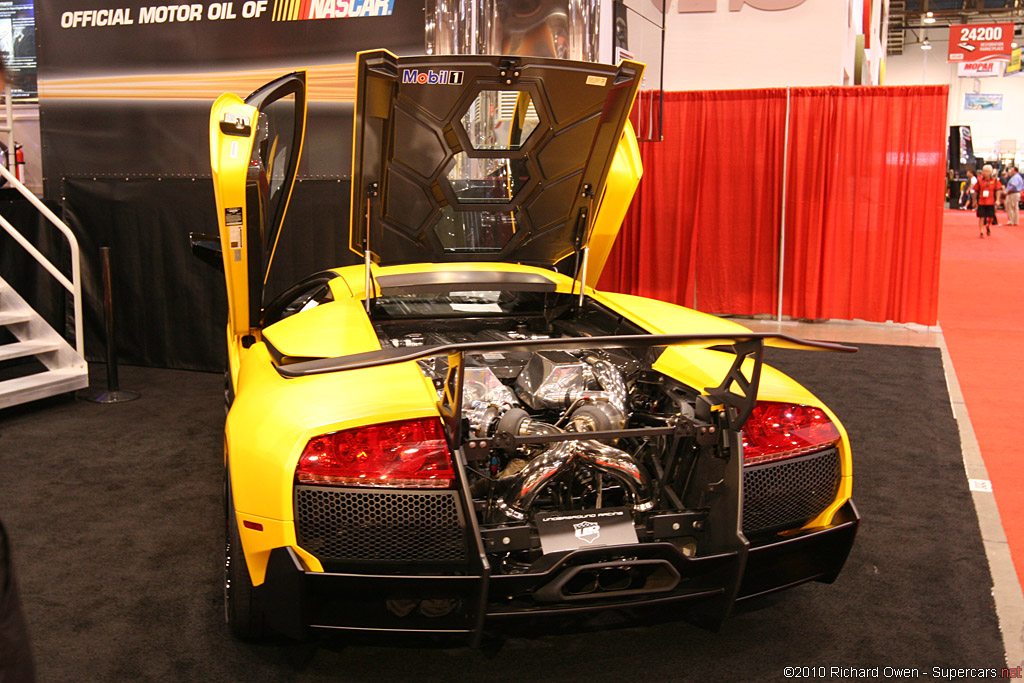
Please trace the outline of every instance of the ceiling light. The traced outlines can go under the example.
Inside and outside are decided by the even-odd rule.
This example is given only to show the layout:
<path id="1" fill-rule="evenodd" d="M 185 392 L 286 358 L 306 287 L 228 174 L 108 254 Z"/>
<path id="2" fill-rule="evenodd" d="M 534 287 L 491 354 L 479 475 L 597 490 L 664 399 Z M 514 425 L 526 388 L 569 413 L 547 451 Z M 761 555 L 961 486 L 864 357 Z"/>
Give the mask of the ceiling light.
<path id="1" fill-rule="evenodd" d="M 936 22 L 935 18 L 932 11 L 928 11 L 922 21 L 927 24 L 932 24 Z"/>
<path id="2" fill-rule="evenodd" d="M 920 45 L 920 49 L 925 50 L 930 50 L 933 48 L 932 47 L 929 40 L 925 39 Z"/>

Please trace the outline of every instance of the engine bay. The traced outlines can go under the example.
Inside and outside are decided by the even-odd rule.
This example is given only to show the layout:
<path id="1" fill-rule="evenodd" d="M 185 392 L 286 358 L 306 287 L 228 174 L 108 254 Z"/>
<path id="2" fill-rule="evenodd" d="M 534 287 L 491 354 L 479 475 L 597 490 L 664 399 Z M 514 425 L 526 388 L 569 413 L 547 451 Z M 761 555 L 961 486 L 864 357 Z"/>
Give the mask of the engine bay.
<path id="1" fill-rule="evenodd" d="M 711 508 L 724 487 L 729 452 L 738 448 L 720 414 L 701 393 L 651 368 L 665 347 L 511 350 L 465 354 L 461 400 L 461 442 L 466 478 L 480 530 L 504 573 L 525 572 L 551 548 L 538 525 L 547 520 L 576 519 L 568 547 L 587 547 L 587 533 L 598 533 L 590 518 L 618 513 L 631 522 L 630 541 L 659 540 L 672 543 L 691 556 L 699 553 Z M 375 320 L 375 328 L 383 349 L 478 342 L 579 338 L 647 333 L 615 313 L 589 300 L 582 309 L 564 308 L 561 315 L 456 317 L 426 321 L 405 319 Z M 448 370 L 448 356 L 441 354 L 417 361 L 442 398 Z M 721 521 L 735 532 L 736 512 Z"/>

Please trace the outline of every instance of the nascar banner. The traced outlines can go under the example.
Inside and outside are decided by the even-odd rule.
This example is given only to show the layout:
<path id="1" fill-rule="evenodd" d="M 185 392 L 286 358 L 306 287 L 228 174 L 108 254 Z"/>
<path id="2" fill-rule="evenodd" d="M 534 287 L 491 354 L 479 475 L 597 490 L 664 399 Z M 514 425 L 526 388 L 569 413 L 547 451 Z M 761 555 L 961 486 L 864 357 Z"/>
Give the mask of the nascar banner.
<path id="1" fill-rule="evenodd" d="M 1014 35 L 1014 26 L 1011 22 L 1004 24 L 985 24 L 951 25 L 949 29 L 949 44 L 947 61 L 959 63 L 975 62 L 1008 61 L 1011 57 L 1011 46 Z"/>
<path id="2" fill-rule="evenodd" d="M 245 95 L 274 78 L 300 68 L 308 71 L 309 126 L 300 178 L 344 178 L 349 174 L 351 120 L 350 109 L 354 96 L 355 52 L 384 47 L 400 55 L 424 52 L 424 4 L 417 0 L 218 0 L 164 5 L 128 0 L 113 5 L 107 0 L 35 0 L 38 41 L 38 77 L 44 174 L 48 196 L 57 196 L 51 180 L 69 177 L 207 177 L 209 173 L 207 118 L 212 101 L 225 90 Z"/>
<path id="3" fill-rule="evenodd" d="M 209 155 L 209 114 L 214 99 L 226 90 L 244 96 L 272 79 L 305 68 L 308 86 L 306 138 L 296 184 L 268 283 L 270 297 L 309 273 L 348 263 L 346 232 L 349 210 L 352 121 L 356 51 L 383 48 L 404 56 L 424 52 L 424 10 L 422 0 L 200 0 L 171 4 L 134 0 L 35 0 L 40 118 L 44 187 L 47 197 L 60 202 L 63 217 L 77 234 L 83 259 L 86 345 L 94 358 L 103 345 L 103 318 L 95 302 L 102 301 L 97 274 L 99 246 L 110 246 L 115 254 L 121 360 L 125 363 L 211 370 L 223 367 L 223 320 L 223 276 L 195 260 L 189 249 L 188 231 L 217 234 Z M 3 43 L 3 15 L 0 11 L 0 47 Z M 44 293 L 25 292 L 33 301 Z"/>
<path id="4" fill-rule="evenodd" d="M 279 21 L 309 20 L 376 16 L 391 16 L 394 8 L 394 0 L 274 0 L 273 19 Z"/>

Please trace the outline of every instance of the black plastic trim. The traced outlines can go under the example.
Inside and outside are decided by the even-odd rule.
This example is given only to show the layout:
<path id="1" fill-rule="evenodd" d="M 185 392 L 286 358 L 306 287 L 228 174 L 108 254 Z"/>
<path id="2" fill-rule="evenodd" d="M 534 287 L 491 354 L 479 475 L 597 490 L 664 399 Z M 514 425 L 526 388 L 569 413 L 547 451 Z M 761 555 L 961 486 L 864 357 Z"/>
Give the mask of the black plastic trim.
<path id="1" fill-rule="evenodd" d="M 281 366 L 290 364 L 307 362 L 312 360 L 316 360 L 316 358 L 304 356 L 293 356 L 286 354 L 280 350 L 264 335 L 263 342 L 273 362 L 277 366 Z"/>
<path id="2" fill-rule="evenodd" d="M 560 554 L 548 565 L 529 575 L 506 575 L 491 577 L 480 545 L 481 572 L 467 575 L 397 575 L 306 572 L 292 548 L 283 547 L 272 550 L 263 587 L 269 608 L 266 614 L 274 630 L 292 638 L 304 638 L 310 627 L 342 630 L 465 634 L 472 643 L 478 643 L 486 626 L 519 617 L 552 616 L 589 613 L 608 610 L 681 606 L 680 617 L 712 616 L 705 625 L 716 627 L 714 616 L 724 617 L 735 601 L 745 600 L 811 581 L 832 582 L 840 571 L 852 546 L 860 518 L 852 499 L 843 504 L 831 525 L 785 537 L 779 536 L 752 542 L 743 559 L 735 553 L 693 558 L 684 556 L 675 545 L 664 543 L 642 543 L 631 546 L 592 548 Z M 681 577 L 694 576 L 717 578 L 719 586 L 702 582 L 690 589 L 679 587 L 672 594 L 622 595 L 617 600 L 614 591 L 592 601 L 501 605 L 487 602 L 491 591 L 496 599 L 521 585 L 541 585 L 556 578 L 569 568 L 603 560 L 601 556 L 629 550 L 638 558 L 664 558 L 680 570 Z M 407 624 L 379 619 L 362 623 L 352 620 L 347 610 L 332 610 L 323 605 L 324 600 L 382 595 L 386 591 L 408 596 L 427 595 L 448 596 L 460 602 L 462 611 L 456 616 Z M 737 593 L 731 577 L 733 565 L 743 576 Z M 338 624 L 321 617 L 338 616 Z"/>
<path id="3" fill-rule="evenodd" d="M 859 526 L 860 516 L 851 498 L 836 513 L 830 526 L 806 531 L 787 537 L 776 536 L 771 538 L 752 541 L 748 553 L 747 567 L 743 579 L 737 601 L 744 600 L 775 592 L 811 581 L 830 583 L 835 580 L 843 567 L 851 549 Z"/>
<path id="4" fill-rule="evenodd" d="M 223 273 L 224 269 L 222 247 L 219 236 L 192 232 L 189 233 L 191 251 L 195 257 Z"/>
<path id="5" fill-rule="evenodd" d="M 262 317 L 260 321 L 260 327 L 266 327 L 284 319 L 279 316 L 293 299 L 305 290 L 323 285 L 338 277 L 337 273 L 330 271 L 322 271 L 306 277 L 286 289 L 263 308 Z"/>
<path id="6" fill-rule="evenodd" d="M 802 526 L 816 517 L 834 502 L 836 495 L 841 484 L 842 472 L 841 458 L 837 447 L 832 446 L 815 452 L 791 458 L 743 466 L 744 483 L 744 533 L 749 539 L 793 529 Z M 751 519 L 756 519 L 760 509 L 754 510 L 748 505 L 752 502 L 747 496 L 747 486 L 751 483 L 749 478 L 758 473 L 772 470 L 777 468 L 810 467 L 823 457 L 836 461 L 836 472 L 828 502 L 802 516 L 791 517 L 768 526 L 751 527 Z M 770 505 L 779 506 L 779 497 L 772 495 Z"/>

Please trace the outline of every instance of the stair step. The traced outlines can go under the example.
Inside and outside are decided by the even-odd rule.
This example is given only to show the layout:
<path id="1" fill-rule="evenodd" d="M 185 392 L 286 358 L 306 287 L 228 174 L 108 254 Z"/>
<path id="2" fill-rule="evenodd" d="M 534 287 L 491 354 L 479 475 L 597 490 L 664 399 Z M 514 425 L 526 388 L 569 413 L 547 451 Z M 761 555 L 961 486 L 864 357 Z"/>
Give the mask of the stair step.
<path id="1" fill-rule="evenodd" d="M 13 311 L 0 312 L 0 327 L 19 323 L 28 322 L 32 316 L 31 312 L 26 310 L 11 310 Z"/>
<path id="2" fill-rule="evenodd" d="M 48 371 L 4 381 L 0 381 L 0 409 L 88 387 L 88 370 L 84 367 Z"/>
<path id="3" fill-rule="evenodd" d="M 37 355 L 58 350 L 61 346 L 59 342 L 24 341 L 20 342 L 0 345 L 0 361 Z"/>

